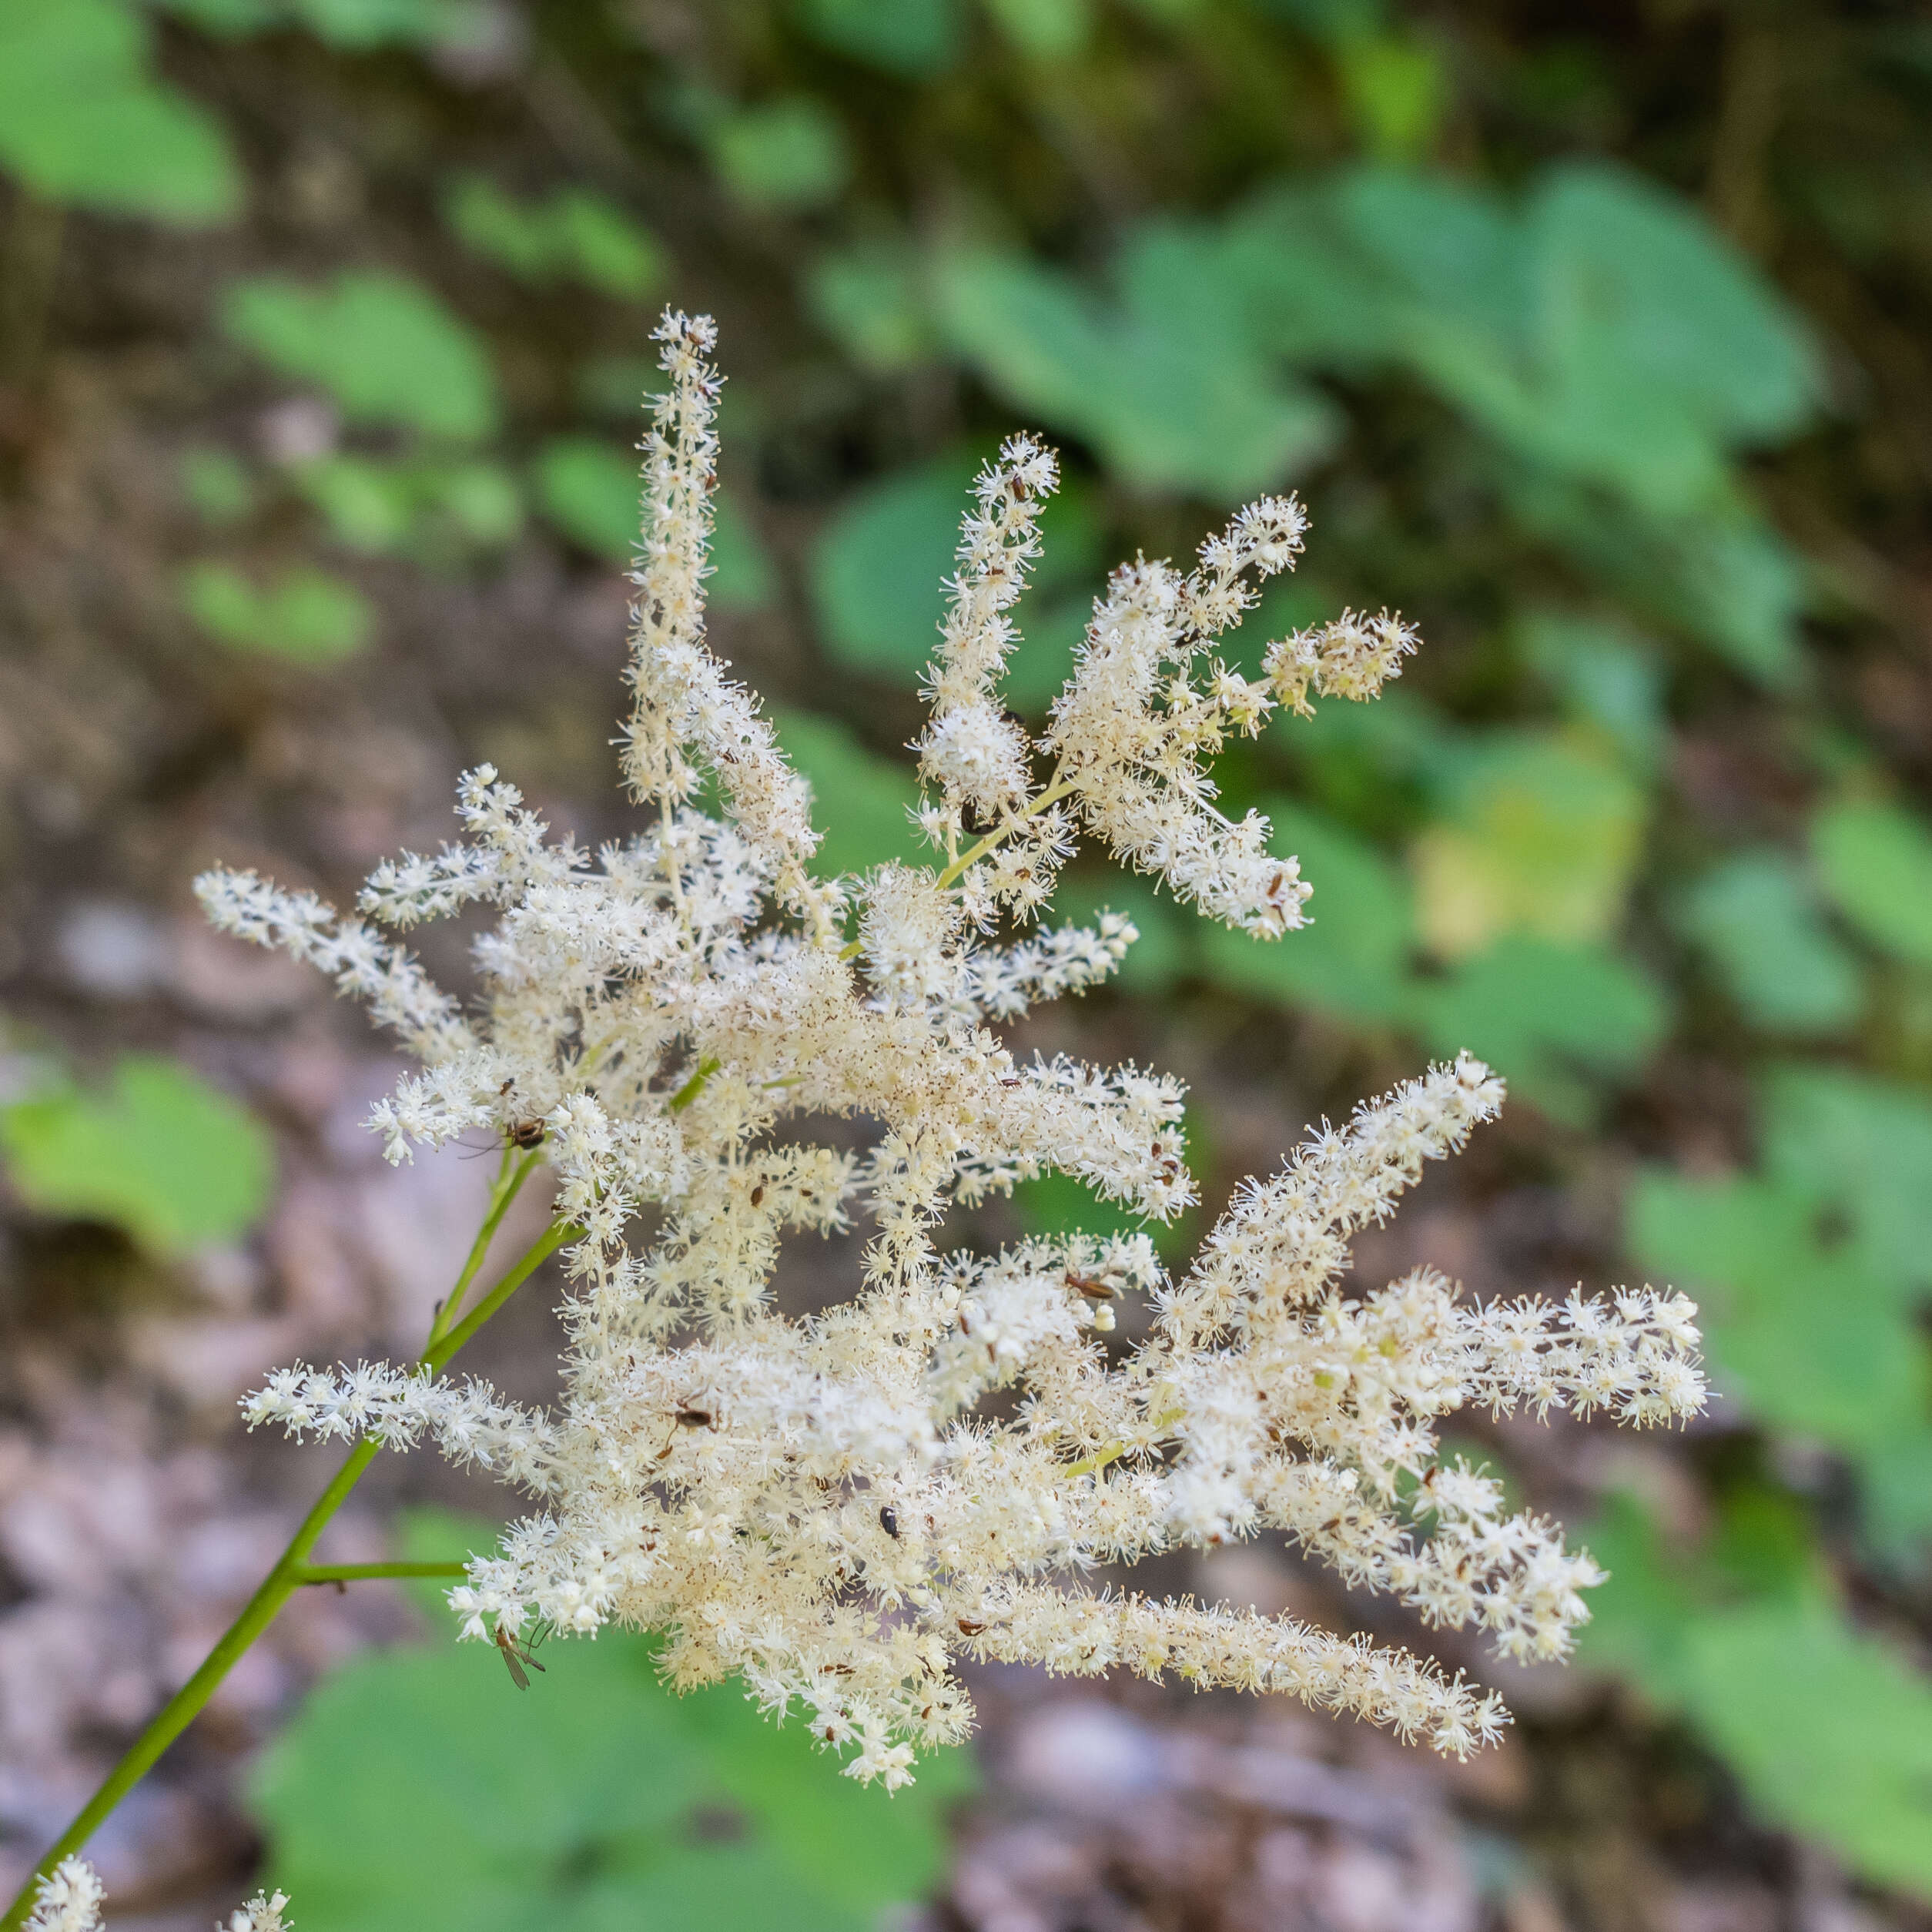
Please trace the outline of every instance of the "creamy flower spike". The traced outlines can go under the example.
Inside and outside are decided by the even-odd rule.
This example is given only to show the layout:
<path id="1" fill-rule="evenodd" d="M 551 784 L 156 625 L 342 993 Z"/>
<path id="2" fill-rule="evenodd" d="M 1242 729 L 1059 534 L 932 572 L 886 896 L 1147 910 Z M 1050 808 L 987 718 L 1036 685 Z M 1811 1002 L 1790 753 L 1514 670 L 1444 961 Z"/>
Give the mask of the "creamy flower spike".
<path id="1" fill-rule="evenodd" d="M 105 1890 L 97 1873 L 87 1861 L 76 1856 L 63 1860 L 38 1886 L 25 1932 L 101 1932 Z M 286 1893 L 261 1892 L 231 1914 L 226 1928 L 217 1924 L 215 1932 L 292 1932 L 291 1923 L 283 1917 L 290 1901 Z"/>
<path id="2" fill-rule="evenodd" d="M 212 873 L 199 889 L 218 925 L 313 961 L 370 1003 L 421 1063 L 372 1117 L 393 1160 L 475 1132 L 513 1138 L 539 1120 L 570 1246 L 565 1397 L 547 1415 L 501 1401 L 485 1386 L 385 1366 L 282 1371 L 245 1405 L 251 1422 L 404 1448 L 427 1435 L 450 1457 L 491 1468 L 537 1502 L 450 1598 L 467 1637 L 621 1625 L 665 1632 L 664 1668 L 679 1686 L 738 1674 L 768 1710 L 799 1707 L 856 1777 L 906 1782 L 916 1750 L 963 1738 L 973 1713 L 953 1662 L 963 1655 L 1291 1693 L 1462 1754 L 1508 1720 L 1496 1698 L 1413 1656 L 1280 1619 L 1086 1588 L 1093 1566 L 1273 1532 L 1440 1625 L 1483 1626 L 1508 1658 L 1562 1656 L 1599 1571 L 1482 1473 L 1438 1460 L 1438 1419 L 1459 1407 L 1602 1409 L 1636 1425 L 1688 1416 L 1703 1400 L 1690 1303 L 1646 1289 L 1602 1301 L 1472 1303 L 1431 1271 L 1351 1296 L 1349 1240 L 1500 1106 L 1502 1083 L 1466 1056 L 1312 1136 L 1271 1180 L 1248 1183 L 1177 1279 L 1143 1235 L 1033 1241 L 997 1255 L 941 1253 L 935 1234 L 949 1209 L 1049 1171 L 1075 1175 L 1133 1214 L 1164 1222 L 1192 1202 L 1177 1083 L 1136 1069 L 1016 1057 L 992 1023 L 1105 979 L 1136 936 L 1123 918 L 1026 933 L 1083 832 L 1228 924 L 1271 936 L 1300 925 L 1308 889 L 1257 815 L 1224 817 L 1203 762 L 1221 742 L 1317 695 L 1371 698 L 1415 643 L 1398 618 L 1353 616 L 1273 645 L 1257 683 L 1209 651 L 1301 548 L 1306 521 L 1292 497 L 1254 504 L 1205 544 L 1192 572 L 1140 560 L 1114 574 L 1044 736 L 1032 742 L 997 698 L 1055 459 L 1030 437 L 1015 437 L 978 480 L 928 687 L 919 826 L 944 858 L 834 880 L 815 875 L 809 789 L 703 639 L 717 395 L 710 321 L 669 314 L 658 332 L 668 381 L 648 440 L 624 777 L 655 816 L 637 839 L 591 856 L 550 839 L 512 787 L 485 766 L 461 785 L 465 843 L 379 868 L 352 919 L 247 874 Z M 783 1234 L 869 1230 L 851 1298 L 805 1318 L 782 1314 L 770 1293 Z M 476 951 L 482 996 L 464 1012 L 377 925 L 399 929 L 482 901 L 501 909 Z M 876 1130 L 860 1153 L 786 1135 L 833 1114 Z M 1109 1343 L 1121 1307 L 1148 1308 L 1131 1347 Z"/>

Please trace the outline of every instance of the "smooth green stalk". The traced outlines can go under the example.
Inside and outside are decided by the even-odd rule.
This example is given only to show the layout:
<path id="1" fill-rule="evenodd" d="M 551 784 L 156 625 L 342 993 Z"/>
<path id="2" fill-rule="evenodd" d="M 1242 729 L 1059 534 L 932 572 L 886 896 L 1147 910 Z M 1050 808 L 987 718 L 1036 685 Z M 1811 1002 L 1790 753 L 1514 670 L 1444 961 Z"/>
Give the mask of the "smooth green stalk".
<path id="1" fill-rule="evenodd" d="M 437 1307 L 427 1342 L 433 1348 L 448 1330 L 509 1208 L 541 1156 L 541 1146 L 531 1149 L 521 1162 L 512 1165 L 516 1151 L 514 1144 L 507 1142 L 496 1180 L 493 1184 L 491 1204 L 463 1268 L 449 1296 Z"/>
<path id="2" fill-rule="evenodd" d="M 942 890 L 955 882 L 973 864 L 988 854 L 1048 805 L 1076 789 L 1076 781 L 1070 778 L 1053 782 L 1028 806 L 1018 819 L 985 835 L 965 852 L 954 859 L 937 877 L 936 888 Z M 862 952 L 863 941 L 856 939 L 842 949 L 838 956 L 843 961 L 855 959 Z"/>
<path id="3" fill-rule="evenodd" d="M 320 1535 L 380 1450 L 380 1442 L 367 1438 L 357 1444 L 303 1519 L 266 1578 L 196 1670 L 155 1716 L 27 1879 L 0 1922 L 0 1932 L 18 1932 L 29 1916 L 39 1884 L 64 1858 L 79 1851 L 93 1833 L 209 1701 L 227 1674 L 270 1624 L 290 1595 L 305 1585 L 380 1576 L 460 1575 L 462 1565 L 397 1562 L 313 1566 L 306 1560 Z M 491 1208 L 455 1288 L 439 1315 L 420 1366 L 437 1374 L 549 1254 L 581 1231 L 568 1220 L 554 1220 L 457 1326 L 438 1338 L 477 1274 L 491 1237 L 538 1156 L 534 1150 L 512 1170 L 507 1159 L 493 1191 Z"/>
<path id="4" fill-rule="evenodd" d="M 674 1114 L 684 1111 L 699 1097 L 710 1079 L 720 1068 L 722 1063 L 716 1056 L 707 1056 L 672 1096 L 668 1104 L 668 1110 Z"/>
<path id="5" fill-rule="evenodd" d="M 356 1564 L 298 1565 L 293 1575 L 295 1584 L 303 1586 L 329 1584 L 340 1585 L 351 1581 L 388 1579 L 460 1578 L 467 1574 L 467 1564 L 459 1561 L 386 1561 Z"/>

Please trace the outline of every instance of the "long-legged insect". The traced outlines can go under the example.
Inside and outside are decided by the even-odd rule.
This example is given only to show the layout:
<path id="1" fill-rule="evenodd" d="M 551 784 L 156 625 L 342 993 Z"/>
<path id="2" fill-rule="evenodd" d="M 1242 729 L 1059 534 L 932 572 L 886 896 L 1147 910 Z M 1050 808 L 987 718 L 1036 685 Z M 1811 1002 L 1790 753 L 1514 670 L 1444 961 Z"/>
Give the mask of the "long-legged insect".
<path id="1" fill-rule="evenodd" d="M 544 1632 L 541 1626 L 533 1642 L 527 1644 L 500 1621 L 496 1626 L 493 1634 L 494 1641 L 504 1660 L 514 1685 L 521 1690 L 528 1690 L 529 1681 L 524 1666 L 544 1673 L 545 1668 L 531 1653 L 535 1645 L 541 1642 Z"/>

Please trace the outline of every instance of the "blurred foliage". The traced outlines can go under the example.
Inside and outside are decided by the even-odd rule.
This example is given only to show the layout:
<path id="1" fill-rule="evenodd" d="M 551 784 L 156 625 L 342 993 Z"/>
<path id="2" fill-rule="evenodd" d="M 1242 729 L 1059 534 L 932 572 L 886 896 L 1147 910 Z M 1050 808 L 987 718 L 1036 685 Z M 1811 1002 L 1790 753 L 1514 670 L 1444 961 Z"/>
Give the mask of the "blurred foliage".
<path id="1" fill-rule="evenodd" d="M 1636 1676 L 1659 1703 L 1688 1713 L 1706 1733 L 1760 1805 L 1840 1848 L 1873 1878 L 1923 1892 L 1932 1889 L 1932 1692 L 1898 1646 L 1848 1628 L 1828 1579 L 1810 1552 L 1805 1524 L 1786 1498 L 1760 1491 L 1732 1495 L 1716 1533 L 1694 1557 L 1668 1546 L 1638 1504 L 1624 1496 L 1590 1532 L 1592 1550 L 1612 1571 L 1612 1582 L 1599 1592 L 1580 1652 L 1585 1662 L 1619 1666 Z"/>
<path id="2" fill-rule="evenodd" d="M 85 211 L 239 224 L 208 300 L 236 398 L 280 412 L 277 450 L 206 434 L 185 454 L 180 489 L 213 544 L 182 581 L 193 621 L 223 645 L 326 662 L 373 635 L 380 565 L 489 576 L 542 520 L 599 569 L 629 560 L 648 302 L 719 309 L 730 387 L 715 603 L 774 647 L 782 737 L 813 782 L 831 866 L 913 856 L 907 742 L 973 467 L 1020 422 L 1048 427 L 1068 458 L 1005 696 L 1037 717 L 1066 671 L 1102 568 L 1120 555 L 1178 554 L 1246 492 L 1295 485 L 1314 513 L 1311 561 L 1227 645 L 1251 670 L 1266 638 L 1350 604 L 1401 604 L 1430 640 L 1398 687 L 1372 708 L 1328 705 L 1223 761 L 1227 807 L 1262 806 L 1314 886 L 1309 928 L 1274 948 L 1198 925 L 1140 880 L 1083 859 L 1063 894 L 1069 912 L 1121 906 L 1143 929 L 1117 996 L 1311 1025 L 1377 1071 L 1467 1045 L 1507 1074 L 1552 1182 L 1632 1170 L 1625 1234 L 1632 1264 L 1698 1286 L 1725 1397 L 1699 1465 L 1715 1529 L 1696 1549 L 1668 1549 L 1634 1502 L 1612 1521 L 1600 1653 L 1697 1725 L 1762 1803 L 1883 1878 L 1926 1887 L 1923 1681 L 1850 1616 L 1932 1619 L 1932 701 L 1920 661 L 1932 260 L 1932 32 L 1904 8 L 1689 6 L 1629 17 L 1410 9 L 1374 0 L 748 0 L 711 8 L 479 0 L 171 0 L 156 24 L 115 0 L 0 0 L 0 164 L 32 196 Z M 282 215 L 266 112 L 235 52 L 289 62 L 331 75 L 329 116 L 368 176 L 367 219 L 300 233 Z M 1087 1206 L 1040 1183 L 1019 1204 L 1043 1228 Z M 1779 1562 L 1736 1555 L 1774 1517 Z M 290 559 L 294 537 L 333 553 L 330 571 Z"/>
<path id="3" fill-rule="evenodd" d="M 374 620 L 371 606 L 352 586 L 313 568 L 293 569 L 266 589 L 258 589 L 234 568 L 204 561 L 191 567 L 182 581 L 184 606 L 203 631 L 233 649 L 314 665 L 330 665 L 362 651 L 370 641 Z"/>
<path id="4" fill-rule="evenodd" d="M 270 1199 L 274 1176 L 273 1153 L 266 1132 L 243 1107 L 181 1065 L 157 1056 L 130 1054 L 116 1063 L 104 1091 L 59 1080 L 0 1108 L 0 1147 L 8 1180 L 28 1206 L 49 1215 L 111 1223 L 161 1257 L 176 1257 L 200 1244 L 235 1240 L 253 1226 Z"/>
<path id="5" fill-rule="evenodd" d="M 217 221 L 235 215 L 241 201 L 241 176 L 218 118 L 153 74 L 148 58 L 148 29 L 136 12 L 113 0 L 0 0 L 0 163 L 28 189 L 60 202 L 119 214 L 142 214 L 183 224 Z"/>
<path id="6" fill-rule="evenodd" d="M 523 1927 L 551 1932 L 615 1932 L 640 1924 L 742 1927 L 770 1925 L 775 1901 L 799 1932 L 871 1932 L 886 1909 L 915 1902 L 944 1870 L 946 1811 L 972 1787 L 969 1755 L 961 1750 L 928 1760 L 914 1786 L 893 1795 L 839 1776 L 835 1756 L 815 1750 L 797 1716 L 782 1728 L 760 1714 L 735 1683 L 675 1696 L 660 1686 L 651 1642 L 622 1631 L 541 1644 L 527 1693 L 518 1693 L 493 1646 L 448 1642 L 449 1613 L 433 1589 L 421 1592 L 439 1631 L 434 1644 L 356 1659 L 324 1680 L 268 1753 L 255 1778 L 256 1805 L 272 1832 L 270 1872 L 296 1897 L 313 1932 L 481 1932 Z M 409 1555 L 433 1561 L 495 1539 L 487 1525 L 420 1511 L 406 1524 Z"/>

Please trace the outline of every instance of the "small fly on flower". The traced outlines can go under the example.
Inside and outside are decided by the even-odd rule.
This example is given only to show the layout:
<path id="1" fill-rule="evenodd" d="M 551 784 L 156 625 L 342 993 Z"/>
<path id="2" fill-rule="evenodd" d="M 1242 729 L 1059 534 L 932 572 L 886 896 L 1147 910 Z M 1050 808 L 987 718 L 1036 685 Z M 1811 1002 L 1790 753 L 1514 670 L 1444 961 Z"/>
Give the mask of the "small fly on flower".
<path id="1" fill-rule="evenodd" d="M 530 1688 L 525 1666 L 542 1673 L 546 1668 L 531 1654 L 547 1633 L 547 1626 L 539 1625 L 534 1637 L 527 1643 L 511 1631 L 500 1619 L 493 1631 L 494 1641 L 503 1656 L 514 1685 L 521 1691 Z"/>

